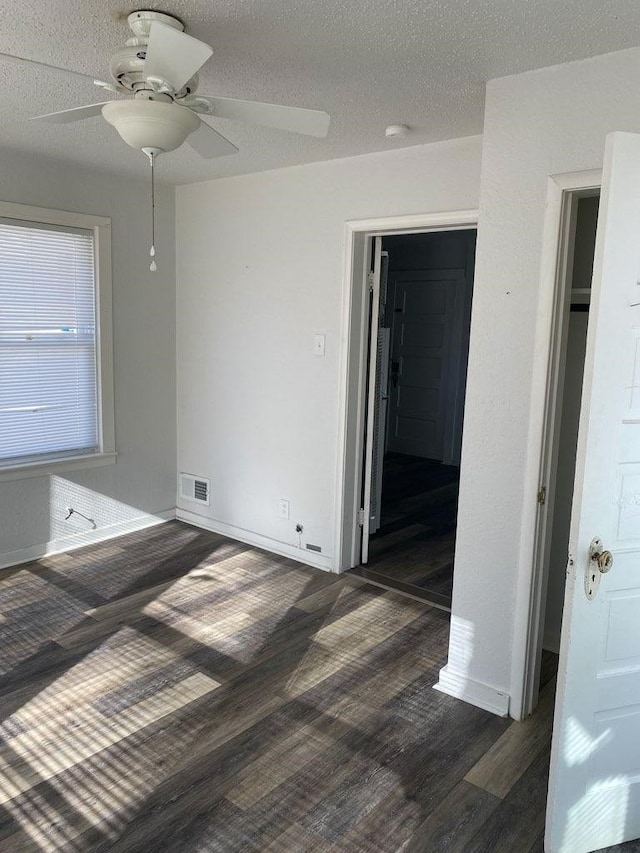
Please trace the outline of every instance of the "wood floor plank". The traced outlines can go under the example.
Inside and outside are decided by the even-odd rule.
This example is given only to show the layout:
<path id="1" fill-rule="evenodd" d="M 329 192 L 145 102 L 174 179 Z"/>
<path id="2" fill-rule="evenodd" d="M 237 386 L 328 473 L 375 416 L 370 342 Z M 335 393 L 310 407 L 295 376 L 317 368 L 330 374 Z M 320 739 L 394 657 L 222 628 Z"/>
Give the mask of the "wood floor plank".
<path id="1" fill-rule="evenodd" d="M 0 853 L 192 853 L 196 851 L 299 853 L 385 853 L 451 850 L 532 853 L 541 836 L 550 719 L 543 700 L 535 726 L 516 731 L 504 720 L 432 690 L 447 656 L 449 617 L 443 611 L 348 577 L 332 575 L 177 522 L 171 523 L 0 573 L 0 636 L 6 639 L 5 673 L 0 673 Z M 422 544 L 409 540 L 405 572 L 418 571 Z M 426 569 L 435 584 L 439 571 L 434 563 Z M 534 814 L 521 818 L 526 803 L 533 803 Z M 405 494 L 407 508 L 421 503 Z"/>
<path id="2" fill-rule="evenodd" d="M 372 540 L 370 548 L 370 554 L 372 558 L 378 558 L 390 550 L 395 548 L 398 543 L 403 544 L 415 536 L 426 532 L 429 528 L 423 523 L 414 523 L 382 535 Z"/>
<path id="3" fill-rule="evenodd" d="M 254 842 L 262 850 L 282 835 L 283 828 L 290 824 L 301 823 L 312 837 L 317 835 L 311 827 L 305 826 L 304 822 L 310 812 L 327 798 L 349 778 L 357 778 L 368 770 L 369 765 L 358 756 L 351 755 L 339 743 L 328 748 L 316 762 L 307 764 L 269 794 L 258 801 L 250 812 L 245 812 L 247 822 L 253 826 Z M 315 825 L 322 827 L 321 823 L 316 820 Z M 330 839 L 322 838 L 326 843 Z"/>
<path id="4" fill-rule="evenodd" d="M 177 684 L 160 691 L 123 711 L 116 717 L 109 720 L 89 706 L 84 708 L 82 713 L 68 712 L 35 726 L 11 739 L 6 745 L 0 747 L 0 804 L 5 803 L 32 787 L 37 782 L 49 779 L 116 743 L 148 725 L 168 716 L 185 705 L 215 690 L 220 685 L 200 672 Z"/>
<path id="5" fill-rule="evenodd" d="M 86 610 L 84 615 L 99 622 L 106 621 L 112 621 L 116 618 L 138 612 L 140 608 L 160 595 L 172 586 L 175 581 L 166 581 L 166 582 L 140 590 L 131 594 L 120 597 L 113 601 Z"/>
<path id="6" fill-rule="evenodd" d="M 363 650 L 376 644 L 417 617 L 424 610 L 420 603 L 402 599 L 392 593 L 384 594 L 318 631 L 315 637 L 316 642 L 328 649 L 346 645 L 351 649 L 357 647 Z"/>
<path id="7" fill-rule="evenodd" d="M 512 853 L 517 850 L 529 852 L 544 831 L 546 797 L 547 793 L 549 758 L 548 753 L 543 752 L 534 761 L 492 813 L 491 816 L 468 842 L 467 849 L 470 853 Z"/>
<path id="8" fill-rule="evenodd" d="M 308 763 L 318 758 L 329 742 L 321 739 L 311 726 L 305 726 L 264 752 L 237 775 L 235 783 L 226 793 L 226 798 L 244 810 L 248 809 Z"/>
<path id="9" fill-rule="evenodd" d="M 419 826 L 401 848 L 402 853 L 428 853 L 432 851 L 445 850 L 449 853 L 465 853 L 469 848 L 470 840 L 487 821 L 501 801 L 496 797 L 463 780 L 448 794 Z"/>
<path id="10" fill-rule="evenodd" d="M 345 853 L 366 853 L 378 849 L 398 851 L 406 841 L 411 838 L 422 819 L 423 811 L 418 803 L 407 797 L 403 786 L 398 784 L 389 795 L 378 803 L 377 808 L 356 822 L 340 841 L 339 849 Z"/>
<path id="11" fill-rule="evenodd" d="M 246 716 L 232 715 L 226 726 L 221 718 L 213 737 L 209 738 L 211 727 L 206 715 L 207 696 L 185 707 L 171 716 L 169 725 L 161 718 L 72 768 L 59 774 L 48 783 L 41 781 L 27 794 L 13 800 L 4 807 L 20 817 L 34 795 L 50 804 L 49 818 L 40 811 L 30 812 L 29 828 L 38 831 L 45 830 L 51 815 L 69 838 L 84 838 L 72 850 L 99 849 L 103 844 L 110 852 L 115 841 L 126 829 L 128 835 L 140 831 L 144 839 L 158 809 L 156 797 L 169 804 L 178 801 L 200 781 L 200 787 L 208 793 L 210 803 L 215 800 L 216 784 L 221 773 L 228 776 L 234 770 L 234 747 L 228 747 L 226 757 L 215 752 L 216 747 L 240 737 L 260 720 L 282 706 L 282 702 L 265 703 Z M 203 761 L 211 756 L 214 749 L 213 765 Z M 264 736 L 260 729 L 256 737 Z"/>
<path id="12" fill-rule="evenodd" d="M 543 690 L 536 713 L 523 722 L 513 722 L 505 732 L 470 771 L 465 775 L 465 780 L 500 798 L 504 798 L 536 757 L 543 751 L 548 751 L 550 742 L 555 696 L 555 682 L 551 681 Z"/>
<path id="13" fill-rule="evenodd" d="M 344 835 L 348 833 L 357 822 L 365 819 L 387 797 L 389 793 L 399 787 L 400 783 L 398 778 L 391 768 L 371 763 L 367 765 L 359 758 L 352 761 L 350 772 L 337 784 L 333 786 L 333 790 L 312 808 L 307 813 L 302 820 L 303 825 L 314 834 L 334 843 L 339 844 Z"/>
<path id="14" fill-rule="evenodd" d="M 264 848 L 265 853 L 292 853 L 339 853 L 343 848 L 320 838 L 297 823 L 293 823 Z"/>
<path id="15" fill-rule="evenodd" d="M 132 631 L 123 632 L 123 636 L 118 636 L 81 658 L 51 684 L 44 685 L 29 699 L 20 703 L 19 707 L 0 724 L 0 733 L 4 733 L 6 726 L 20 723 L 23 729 L 31 728 L 60 714 L 86 705 L 116 689 L 126 690 L 131 681 L 158 670 L 179 660 L 169 649 L 155 646 Z"/>
<path id="16" fill-rule="evenodd" d="M 343 595 L 348 595 L 349 591 L 362 585 L 361 581 L 354 577 L 350 577 L 347 585 L 337 580 L 333 584 L 325 586 L 323 589 L 301 598 L 296 603 L 297 607 L 310 613 L 329 604 L 332 604 Z"/>

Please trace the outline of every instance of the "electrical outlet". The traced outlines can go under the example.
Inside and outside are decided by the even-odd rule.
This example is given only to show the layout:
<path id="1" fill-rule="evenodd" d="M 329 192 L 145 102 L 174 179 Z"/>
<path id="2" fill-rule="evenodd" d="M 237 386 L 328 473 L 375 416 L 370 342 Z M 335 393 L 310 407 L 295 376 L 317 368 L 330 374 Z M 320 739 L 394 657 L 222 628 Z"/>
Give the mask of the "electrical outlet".
<path id="1" fill-rule="evenodd" d="M 279 518 L 284 519 L 289 519 L 289 501 L 284 499 L 280 499 L 278 503 L 278 512 Z"/>

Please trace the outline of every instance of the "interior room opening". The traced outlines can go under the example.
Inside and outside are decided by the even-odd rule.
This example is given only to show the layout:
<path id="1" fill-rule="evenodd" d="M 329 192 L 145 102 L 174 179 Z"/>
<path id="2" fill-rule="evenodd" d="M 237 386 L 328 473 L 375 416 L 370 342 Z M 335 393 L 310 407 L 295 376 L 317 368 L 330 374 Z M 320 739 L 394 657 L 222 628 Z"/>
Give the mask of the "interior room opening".
<path id="1" fill-rule="evenodd" d="M 557 423 L 549 427 L 556 444 L 546 494 L 540 495 L 539 500 L 549 500 L 549 510 L 545 520 L 547 544 L 544 551 L 542 569 L 546 585 L 546 597 L 542 638 L 542 660 L 538 667 L 544 671 L 549 659 L 549 653 L 556 659 L 559 648 L 563 613 L 579 422 L 589 314 L 599 195 L 592 192 L 587 195 L 575 194 L 570 215 L 570 239 L 574 245 L 569 254 L 565 277 L 559 372 L 555 410 Z"/>
<path id="2" fill-rule="evenodd" d="M 375 383 L 375 405 L 370 408 L 365 429 L 372 437 L 365 445 L 371 456 L 370 464 L 364 463 L 363 503 L 369 519 L 363 533 L 362 563 L 352 571 L 366 579 L 422 599 L 449 611 L 451 604 L 454 553 L 476 237 L 475 228 L 376 237 L 372 254 L 372 275 L 379 274 L 377 311 L 371 311 L 369 346 L 377 349 L 376 370 L 369 373 L 368 384 Z M 375 269 L 376 247 L 380 255 L 379 271 Z"/>

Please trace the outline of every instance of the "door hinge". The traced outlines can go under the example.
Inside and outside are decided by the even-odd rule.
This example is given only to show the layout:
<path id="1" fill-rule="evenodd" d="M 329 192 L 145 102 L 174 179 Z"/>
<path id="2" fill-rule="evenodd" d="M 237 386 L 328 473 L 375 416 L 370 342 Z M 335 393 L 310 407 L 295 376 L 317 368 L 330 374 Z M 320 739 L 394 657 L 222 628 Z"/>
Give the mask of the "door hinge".
<path id="1" fill-rule="evenodd" d="M 543 505 L 546 503 L 546 493 L 547 491 L 546 486 L 541 486 L 537 494 L 537 500 L 538 504 Z"/>
<path id="2" fill-rule="evenodd" d="M 369 272 L 367 277 L 367 281 L 369 292 L 372 293 L 374 289 L 375 279 L 375 273 L 373 272 Z"/>
<path id="3" fill-rule="evenodd" d="M 358 510 L 357 517 L 357 522 L 358 526 L 362 527 L 364 526 L 365 516 L 365 512 L 364 508 L 362 508 Z"/>

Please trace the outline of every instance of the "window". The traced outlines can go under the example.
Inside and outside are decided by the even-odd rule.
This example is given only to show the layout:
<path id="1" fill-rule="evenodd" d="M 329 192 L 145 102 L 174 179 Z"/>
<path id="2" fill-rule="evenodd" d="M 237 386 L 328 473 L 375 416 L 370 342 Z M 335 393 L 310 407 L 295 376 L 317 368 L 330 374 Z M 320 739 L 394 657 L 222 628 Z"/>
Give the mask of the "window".
<path id="1" fill-rule="evenodd" d="M 0 203 L 0 477 L 34 475 L 53 470 L 114 461 L 110 308 L 110 261 L 109 220 L 93 217 Z"/>

